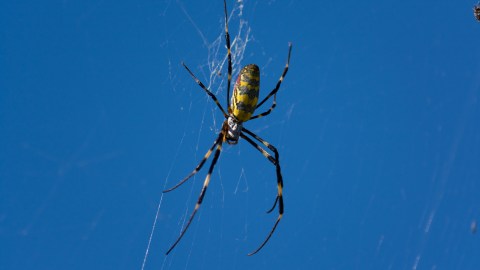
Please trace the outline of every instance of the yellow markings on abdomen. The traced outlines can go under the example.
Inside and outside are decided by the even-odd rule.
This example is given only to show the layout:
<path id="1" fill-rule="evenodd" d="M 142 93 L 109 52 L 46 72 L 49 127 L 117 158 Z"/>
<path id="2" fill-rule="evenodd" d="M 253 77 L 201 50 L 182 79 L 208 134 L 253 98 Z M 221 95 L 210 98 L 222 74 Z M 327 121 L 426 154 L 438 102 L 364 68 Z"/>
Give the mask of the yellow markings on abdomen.
<path id="1" fill-rule="evenodd" d="M 241 70 L 233 89 L 233 94 L 231 102 L 231 106 L 232 112 L 236 119 L 241 122 L 244 122 L 249 120 L 254 112 L 258 101 L 259 92 L 260 74 L 259 68 L 256 64 L 251 64 L 246 66 Z"/>

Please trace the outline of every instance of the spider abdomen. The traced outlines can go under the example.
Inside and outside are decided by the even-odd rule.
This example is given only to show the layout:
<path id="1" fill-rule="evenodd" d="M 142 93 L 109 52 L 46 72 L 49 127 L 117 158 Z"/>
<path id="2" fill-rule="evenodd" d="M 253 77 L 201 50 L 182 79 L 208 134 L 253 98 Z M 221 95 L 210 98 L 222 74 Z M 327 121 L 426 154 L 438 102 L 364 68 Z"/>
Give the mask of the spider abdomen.
<path id="1" fill-rule="evenodd" d="M 255 110 L 257 105 L 259 93 L 260 73 L 258 66 L 254 64 L 250 64 L 242 68 L 233 89 L 233 93 L 231 103 L 231 112 L 235 117 L 238 121 L 243 122 L 248 121 L 251 117 Z"/>

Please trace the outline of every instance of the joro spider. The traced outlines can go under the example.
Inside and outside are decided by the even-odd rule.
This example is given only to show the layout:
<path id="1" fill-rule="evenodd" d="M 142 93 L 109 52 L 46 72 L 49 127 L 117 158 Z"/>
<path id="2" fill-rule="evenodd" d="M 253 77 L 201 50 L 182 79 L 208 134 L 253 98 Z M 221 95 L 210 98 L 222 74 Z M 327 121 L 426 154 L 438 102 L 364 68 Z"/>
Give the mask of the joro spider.
<path id="1" fill-rule="evenodd" d="M 282 194 L 283 182 L 279 160 L 279 153 L 275 147 L 249 130 L 242 126 L 244 122 L 268 115 L 276 106 L 276 94 L 279 89 L 282 82 L 288 71 L 292 45 L 289 43 L 287 62 L 281 75 L 274 89 L 258 104 L 260 74 L 259 67 L 254 64 L 250 64 L 242 68 L 236 81 L 233 90 L 231 102 L 229 97 L 232 73 L 232 67 L 230 43 L 230 38 L 228 30 L 226 1 L 224 0 L 225 26 L 225 35 L 227 51 L 228 65 L 227 96 L 227 101 L 228 115 L 223 108 L 214 94 L 209 90 L 205 86 L 192 72 L 183 62 L 182 64 L 198 85 L 211 97 L 225 117 L 220 133 L 201 161 L 193 171 L 173 187 L 163 191 L 164 193 L 169 192 L 177 188 L 198 172 L 210 156 L 215 148 L 215 153 L 207 174 L 201 191 L 194 209 L 187 223 L 176 240 L 166 253 L 166 256 L 172 251 L 182 238 L 189 227 L 203 200 L 210 181 L 211 175 L 222 149 L 222 144 L 226 142 L 233 145 L 238 143 L 239 138 L 242 138 L 259 151 L 275 166 L 276 170 L 278 192 L 273 205 L 267 213 L 273 212 L 278 202 L 278 217 L 267 237 L 256 250 L 248 254 L 249 256 L 255 254 L 262 249 L 272 236 L 284 213 L 284 203 Z M 271 106 L 267 111 L 253 116 L 254 111 L 264 104 L 264 103 L 273 96 L 273 101 Z M 253 140 L 254 139 L 262 144 L 274 153 L 274 157 Z"/>

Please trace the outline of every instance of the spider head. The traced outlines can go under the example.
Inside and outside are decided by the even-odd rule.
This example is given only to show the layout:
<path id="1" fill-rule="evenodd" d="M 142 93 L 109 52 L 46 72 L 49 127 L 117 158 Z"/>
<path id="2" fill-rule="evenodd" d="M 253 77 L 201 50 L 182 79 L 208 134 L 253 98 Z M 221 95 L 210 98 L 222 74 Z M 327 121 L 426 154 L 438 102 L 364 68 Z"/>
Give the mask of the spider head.
<path id="1" fill-rule="evenodd" d="M 227 128 L 226 136 L 226 140 L 228 144 L 237 144 L 242 128 L 242 122 L 238 121 L 233 115 L 230 115 L 226 121 L 226 130 Z"/>

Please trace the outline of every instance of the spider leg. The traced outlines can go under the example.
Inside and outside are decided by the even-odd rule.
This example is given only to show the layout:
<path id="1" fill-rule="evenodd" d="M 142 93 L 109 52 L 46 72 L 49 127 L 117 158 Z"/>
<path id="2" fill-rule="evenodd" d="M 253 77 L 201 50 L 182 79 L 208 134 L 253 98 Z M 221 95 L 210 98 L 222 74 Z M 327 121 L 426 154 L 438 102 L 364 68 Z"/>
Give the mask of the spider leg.
<path id="1" fill-rule="evenodd" d="M 276 166 L 277 166 L 277 159 L 274 158 L 263 149 L 250 139 L 251 138 L 246 137 L 245 139 L 257 149 L 266 157 L 268 158 L 270 162 Z M 243 128 L 242 130 L 249 134 L 262 143 L 265 142 L 264 145 L 268 145 L 269 149 L 273 151 L 277 153 L 276 155 L 278 159 L 278 151 L 276 152 L 276 148 L 269 144 L 265 144 L 266 142 L 262 139 L 252 132 Z M 273 205 L 266 213 L 271 213 L 275 208 L 278 202 L 279 198 L 279 196 L 277 195 Z M 282 185 L 283 187 L 283 182 Z"/>
<path id="2" fill-rule="evenodd" d="M 269 234 L 259 247 L 254 251 L 248 254 L 250 256 L 255 254 L 260 251 L 269 240 L 273 234 L 282 217 L 284 212 L 283 191 L 283 178 L 281 174 L 281 170 L 279 162 L 279 154 L 276 148 L 272 145 L 258 136 L 252 132 L 242 127 L 243 132 L 239 135 L 248 142 L 258 150 L 268 159 L 274 164 L 276 168 L 277 182 L 277 187 L 278 193 L 273 208 L 270 210 L 271 212 L 278 202 L 279 208 L 279 214 L 277 219 Z M 271 150 L 275 155 L 275 159 L 269 154 L 261 147 L 251 139 L 242 133 L 244 132 L 253 137 Z"/>
<path id="3" fill-rule="evenodd" d="M 249 138 L 245 136 L 241 136 L 244 134 L 239 135 L 246 140 L 257 149 L 266 157 L 267 157 L 272 164 L 276 166 L 277 163 L 275 159 L 268 153 L 256 143 Z M 278 202 L 279 196 L 277 195 L 273 205 L 266 213 L 271 213 L 275 208 Z"/>
<path id="4" fill-rule="evenodd" d="M 166 193 L 176 189 L 177 188 L 184 183 L 199 171 L 200 171 L 202 167 L 207 160 L 210 156 L 212 152 L 214 147 L 222 141 L 223 135 L 221 132 L 218 137 L 214 142 L 203 158 L 194 170 L 188 175 L 183 179 L 176 184 L 176 185 L 171 188 L 164 190 L 163 193 Z"/>
<path id="5" fill-rule="evenodd" d="M 228 116 L 223 108 L 216 97 L 211 91 L 207 89 L 203 83 L 198 79 L 186 65 L 182 61 L 182 64 L 192 77 L 199 86 L 212 98 L 218 107 L 222 112 L 225 118 L 229 117 Z"/>
<path id="6" fill-rule="evenodd" d="M 224 4 L 225 22 L 225 35 L 227 51 L 228 61 L 228 72 L 227 91 L 227 108 L 230 109 L 230 90 L 232 74 L 232 61 L 230 43 L 230 36 L 228 30 L 228 24 L 226 0 L 224 0 Z"/>
<path id="7" fill-rule="evenodd" d="M 168 250 L 165 255 L 167 255 L 172 251 L 182 238 L 189 227 L 202 202 L 209 184 L 212 172 L 218 159 L 221 152 L 222 146 L 222 141 L 218 142 L 218 139 L 217 141 L 217 145 L 215 153 L 211 164 L 208 173 L 206 177 L 201 191 L 198 200 L 192 213 L 186 225 L 183 229 L 180 235 L 174 243 Z M 223 139 L 223 136 L 219 136 L 219 138 Z M 222 130 L 221 135 L 224 135 Z"/>
<path id="8" fill-rule="evenodd" d="M 288 71 L 291 52 L 292 48 L 292 44 L 290 42 L 289 45 L 289 49 L 288 53 L 287 62 L 283 71 L 283 72 L 278 81 L 275 88 L 255 107 L 258 108 L 266 102 L 270 97 L 274 96 L 272 106 L 266 111 L 257 115 L 251 117 L 250 120 L 257 118 L 259 118 L 267 115 L 271 113 L 276 106 L 276 94 L 278 91 L 282 82 Z"/>

